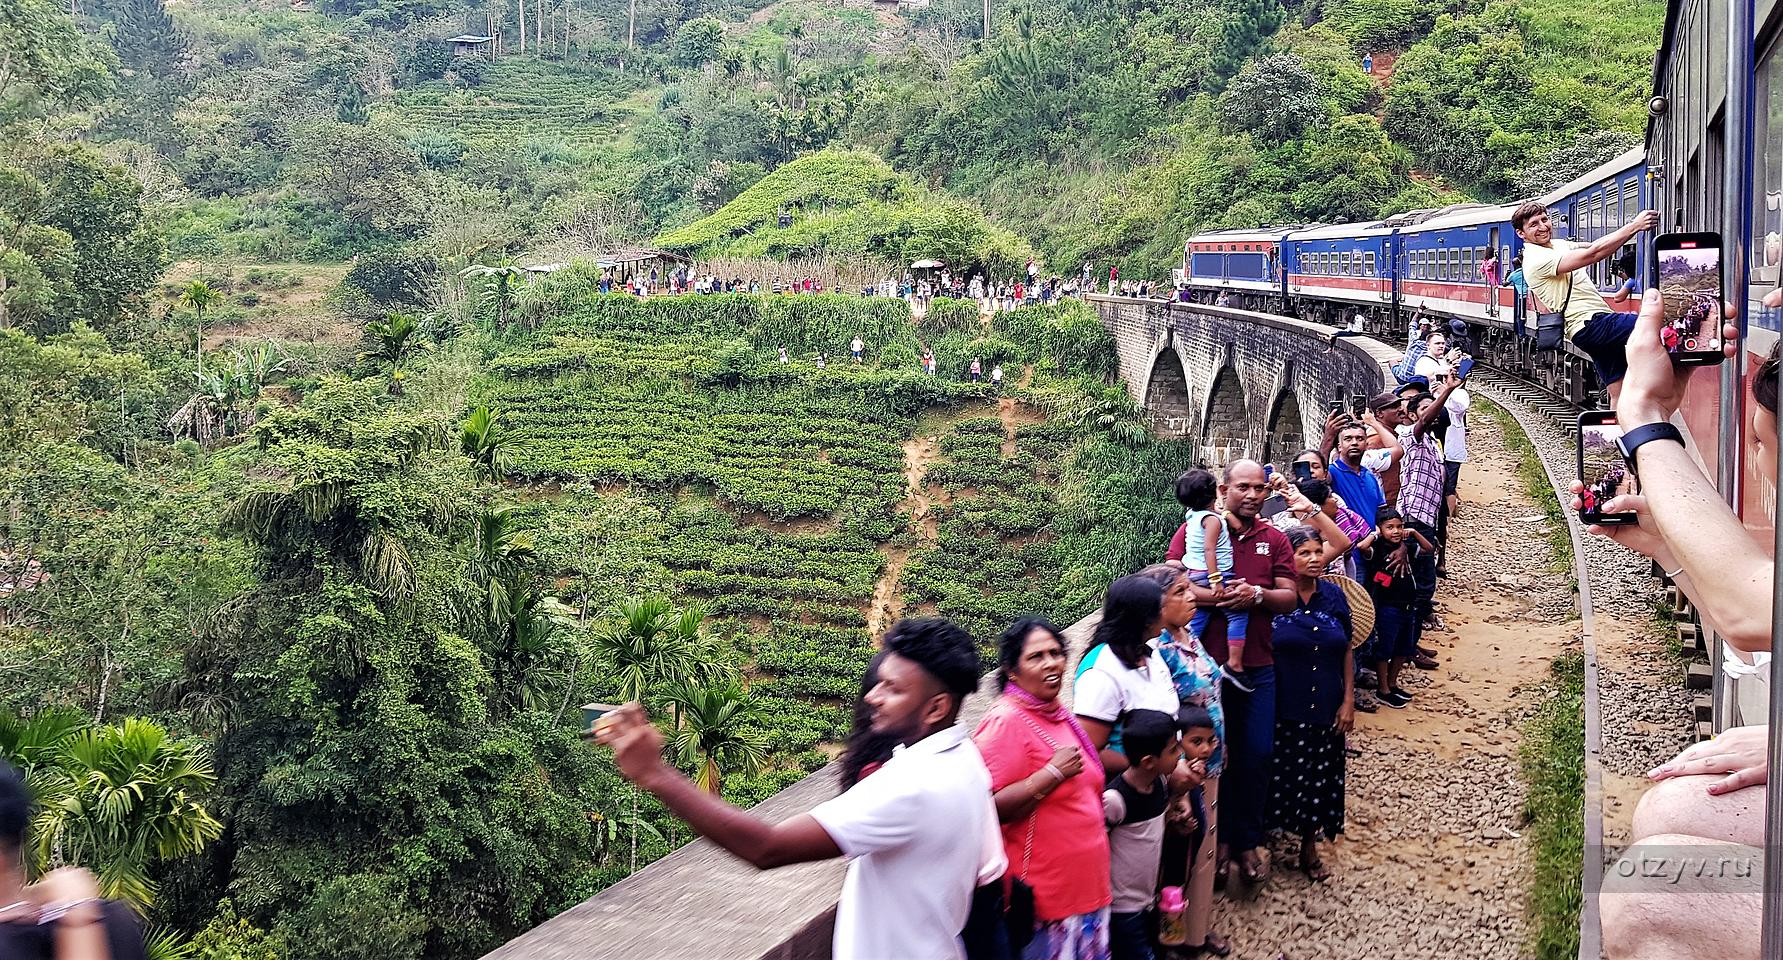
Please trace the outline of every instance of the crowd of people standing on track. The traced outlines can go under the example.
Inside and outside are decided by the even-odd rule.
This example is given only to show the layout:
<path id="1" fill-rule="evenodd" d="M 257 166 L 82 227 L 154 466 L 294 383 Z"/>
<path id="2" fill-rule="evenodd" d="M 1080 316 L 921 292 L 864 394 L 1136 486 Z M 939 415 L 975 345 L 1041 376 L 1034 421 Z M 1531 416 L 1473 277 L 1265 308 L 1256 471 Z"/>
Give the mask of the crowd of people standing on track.
<path id="1" fill-rule="evenodd" d="M 1323 846 L 1344 831 L 1346 766 L 1356 712 L 1411 705 L 1405 670 L 1437 666 L 1424 631 L 1441 625 L 1433 610 L 1447 517 L 1457 508 L 1456 483 L 1465 454 L 1465 388 L 1443 334 L 1424 337 L 1406 388 L 1374 397 L 1359 411 L 1332 411 L 1322 442 L 1277 469 L 1248 459 L 1176 477 L 1173 491 L 1185 518 L 1156 563 L 1109 584 L 1094 632 L 1075 663 L 1062 630 L 1037 616 L 1012 623 L 997 643 L 996 699 L 973 731 L 958 722 L 964 699 L 980 685 L 978 645 L 945 619 L 905 619 L 893 625 L 864 676 L 854 730 L 840 763 L 843 793 L 801 816 L 770 826 L 698 789 L 661 757 L 662 735 L 635 704 L 612 715 L 596 735 L 614 748 L 620 769 L 703 835 L 760 868 L 845 856 L 851 861 L 837 911 L 835 956 L 1052 960 L 1227 955 L 1232 943 L 1210 925 L 1215 889 L 1268 884 L 1274 869 L 1267 839 L 1279 835 L 1290 862 L 1316 883 L 1331 877 Z"/>

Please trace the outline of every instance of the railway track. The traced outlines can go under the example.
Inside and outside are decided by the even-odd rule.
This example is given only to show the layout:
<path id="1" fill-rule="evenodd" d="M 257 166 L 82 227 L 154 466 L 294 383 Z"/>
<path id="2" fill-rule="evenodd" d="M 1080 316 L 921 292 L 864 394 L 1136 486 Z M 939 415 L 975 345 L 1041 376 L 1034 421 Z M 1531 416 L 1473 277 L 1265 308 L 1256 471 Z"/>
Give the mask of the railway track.
<path id="1" fill-rule="evenodd" d="M 1470 389 L 1504 409 L 1529 439 L 1567 522 L 1584 660 L 1584 858 L 1581 867 L 1580 960 L 1601 960 L 1601 930 L 1596 898 L 1608 858 L 1626 839 L 1622 834 L 1643 780 L 1639 775 L 1705 732 L 1700 722 L 1706 698 L 1695 693 L 1707 665 L 1697 661 L 1680 666 L 1662 643 L 1652 642 L 1655 603 L 1667 593 L 1649 562 L 1586 532 L 1571 509 L 1569 487 L 1576 472 L 1577 417 L 1582 408 L 1540 384 L 1525 380 L 1503 369 L 1481 364 L 1470 377 Z M 1670 603 L 1684 657 L 1692 661 L 1705 651 L 1687 604 Z M 1606 656 L 1600 644 L 1611 643 Z"/>

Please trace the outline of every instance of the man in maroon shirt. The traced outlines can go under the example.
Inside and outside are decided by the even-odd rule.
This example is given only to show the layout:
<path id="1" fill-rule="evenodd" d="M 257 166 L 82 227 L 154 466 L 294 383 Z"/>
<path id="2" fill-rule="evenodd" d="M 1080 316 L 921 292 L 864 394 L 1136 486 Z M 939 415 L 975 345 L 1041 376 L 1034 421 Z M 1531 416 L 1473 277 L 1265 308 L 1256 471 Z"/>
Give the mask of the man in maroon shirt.
<path id="1" fill-rule="evenodd" d="M 1271 615 L 1293 611 L 1297 604 L 1293 551 L 1286 535 L 1258 517 L 1269 490 L 1264 468 L 1253 460 L 1237 460 L 1226 467 L 1220 490 L 1232 540 L 1235 578 L 1226 583 L 1226 593 L 1219 600 L 1211 591 L 1192 586 L 1197 603 L 1253 610 L 1243 654 L 1244 672 L 1222 688 L 1222 702 L 1226 723 L 1227 770 L 1222 777 L 1220 831 L 1221 862 L 1237 856 L 1241 874 L 1252 883 L 1267 879 L 1257 848 L 1262 845 L 1273 745 L 1275 698 Z M 1200 639 L 1205 649 L 1223 664 L 1227 655 L 1225 618 L 1213 618 Z M 1168 547 L 1167 559 L 1174 562 L 1184 556 L 1186 528 L 1179 528 Z"/>

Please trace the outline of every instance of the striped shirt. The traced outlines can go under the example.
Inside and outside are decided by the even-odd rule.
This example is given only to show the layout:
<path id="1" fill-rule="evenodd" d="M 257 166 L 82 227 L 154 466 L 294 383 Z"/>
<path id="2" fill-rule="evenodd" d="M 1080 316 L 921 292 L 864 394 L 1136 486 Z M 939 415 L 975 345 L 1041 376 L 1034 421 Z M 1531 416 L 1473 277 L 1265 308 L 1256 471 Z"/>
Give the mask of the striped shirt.
<path id="1" fill-rule="evenodd" d="M 1433 435 L 1427 433 L 1422 436 L 1407 435 L 1402 438 L 1404 452 L 1401 462 L 1401 480 L 1397 503 L 1398 510 L 1407 520 L 1415 520 L 1431 527 L 1435 527 L 1443 492 L 1444 471 L 1442 446 Z"/>

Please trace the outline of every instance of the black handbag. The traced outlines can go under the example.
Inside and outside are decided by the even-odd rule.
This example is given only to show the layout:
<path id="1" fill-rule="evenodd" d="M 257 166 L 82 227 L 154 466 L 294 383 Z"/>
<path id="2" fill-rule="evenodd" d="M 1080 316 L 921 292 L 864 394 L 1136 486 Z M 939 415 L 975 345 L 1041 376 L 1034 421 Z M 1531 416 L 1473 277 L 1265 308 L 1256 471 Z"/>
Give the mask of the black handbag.
<path id="1" fill-rule="evenodd" d="M 1567 293 L 1558 312 L 1542 312 L 1537 314 L 1536 322 L 1535 349 L 1541 351 L 1557 351 L 1564 341 L 1565 331 L 1565 311 L 1570 302 L 1573 282 L 1573 276 L 1569 274 L 1567 284 Z"/>

